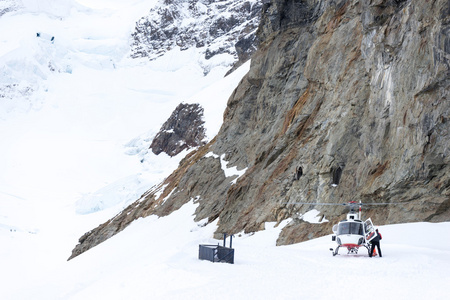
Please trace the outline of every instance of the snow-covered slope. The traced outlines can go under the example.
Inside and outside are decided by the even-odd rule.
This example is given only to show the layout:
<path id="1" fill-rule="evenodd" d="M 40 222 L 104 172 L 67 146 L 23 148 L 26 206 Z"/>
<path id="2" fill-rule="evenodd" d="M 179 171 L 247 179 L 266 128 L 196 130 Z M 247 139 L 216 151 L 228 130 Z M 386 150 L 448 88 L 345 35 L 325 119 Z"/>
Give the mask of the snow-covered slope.
<path id="1" fill-rule="evenodd" d="M 181 51 L 176 48 L 166 56 L 152 62 L 128 59 L 130 49 L 129 45 L 134 22 L 154 5 L 155 1 L 30 1 L 10 1 L 8 6 L 11 11 L 0 17 L 0 27 L 5 34 L 0 37 L 2 70 L 0 81 L 1 98 L 0 113 L 2 140 L 1 157 L 0 192 L 24 199 L 40 197 L 58 204 L 72 205 L 74 198 L 79 198 L 77 211 L 84 213 L 94 211 L 137 199 L 140 193 L 169 174 L 181 158 L 170 159 L 162 154 L 157 159 L 147 151 L 151 139 L 176 106 L 182 101 L 199 103 L 204 107 L 207 135 L 210 140 L 218 131 L 228 96 L 246 71 L 247 65 L 231 77 L 222 78 L 228 68 L 219 64 L 206 77 L 195 58 L 201 55 L 194 50 Z"/>
<path id="2" fill-rule="evenodd" d="M 218 132 L 227 99 L 249 65 L 245 66 L 231 76 L 223 78 L 228 69 L 227 64 L 217 64 L 206 77 L 196 58 L 199 54 L 194 50 L 181 51 L 176 48 L 165 56 L 152 62 L 129 59 L 131 34 L 135 22 L 157 2 L 140 0 L 114 1 L 93 0 L 41 1 L 1 1 L 0 32 L 0 120 L 0 232 L 2 281 L 23 287 L 20 279 L 25 274 L 39 274 L 44 266 L 49 267 L 67 259 L 79 236 L 113 216 L 131 201 L 135 200 L 152 185 L 158 183 L 176 167 L 183 154 L 171 159 L 163 153 L 157 157 L 147 150 L 152 138 L 177 105 L 182 101 L 199 103 L 205 108 L 205 120 L 208 139 Z"/>
<path id="3" fill-rule="evenodd" d="M 60 262 L 50 267 L 36 269 L 37 263 L 25 256 L 26 261 L 33 267 L 31 271 L 16 277 L 1 278 L 8 288 L 2 290 L 2 299 L 204 299 L 347 299 L 351 297 L 378 297 L 382 299 L 446 299 L 450 294 L 447 285 L 450 278 L 447 271 L 450 267 L 450 242 L 444 238 L 450 233 L 450 223 L 433 224 L 423 223 L 383 226 L 379 228 L 384 237 L 381 243 L 383 257 L 368 258 L 366 251 L 359 255 L 340 255 L 333 257 L 328 249 L 333 245 L 329 236 L 290 246 L 276 247 L 275 242 L 283 224 L 276 228 L 271 224 L 266 224 L 266 230 L 252 235 L 238 235 L 232 240 L 235 251 L 235 265 L 198 260 L 198 244 L 214 244 L 220 242 L 210 238 L 216 228 L 216 223 L 203 226 L 203 222 L 196 223 L 191 220 L 196 206 L 192 201 L 170 216 L 161 218 L 153 217 L 138 220 L 122 232 L 105 242 L 69 262 Z"/>

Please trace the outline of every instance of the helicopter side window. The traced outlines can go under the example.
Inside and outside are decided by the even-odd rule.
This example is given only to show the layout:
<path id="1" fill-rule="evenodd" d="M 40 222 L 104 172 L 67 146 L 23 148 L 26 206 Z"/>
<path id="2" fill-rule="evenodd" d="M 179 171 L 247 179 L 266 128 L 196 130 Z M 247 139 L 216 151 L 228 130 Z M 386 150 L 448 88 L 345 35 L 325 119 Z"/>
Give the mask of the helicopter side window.
<path id="1" fill-rule="evenodd" d="M 350 223 L 340 223 L 338 229 L 338 235 L 347 234 L 351 233 L 350 232 Z"/>

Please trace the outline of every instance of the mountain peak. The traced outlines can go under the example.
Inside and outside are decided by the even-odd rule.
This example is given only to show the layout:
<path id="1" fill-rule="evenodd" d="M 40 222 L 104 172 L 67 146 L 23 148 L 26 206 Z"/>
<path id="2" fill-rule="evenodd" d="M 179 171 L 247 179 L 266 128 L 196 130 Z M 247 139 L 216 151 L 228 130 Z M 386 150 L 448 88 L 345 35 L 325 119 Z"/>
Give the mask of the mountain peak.
<path id="1" fill-rule="evenodd" d="M 144 17 L 137 21 L 135 29 L 132 35 L 133 39 L 131 58 L 146 57 L 153 60 L 163 55 L 169 51 L 177 47 L 182 50 L 197 48 L 203 55 L 204 59 L 208 60 L 217 55 L 224 54 L 230 55 L 244 63 L 256 49 L 256 40 L 255 33 L 259 23 L 261 4 L 258 0 L 232 0 L 220 1 L 198 0 L 160 0 L 158 4 Z M 235 47 L 238 41 L 240 47 Z"/>

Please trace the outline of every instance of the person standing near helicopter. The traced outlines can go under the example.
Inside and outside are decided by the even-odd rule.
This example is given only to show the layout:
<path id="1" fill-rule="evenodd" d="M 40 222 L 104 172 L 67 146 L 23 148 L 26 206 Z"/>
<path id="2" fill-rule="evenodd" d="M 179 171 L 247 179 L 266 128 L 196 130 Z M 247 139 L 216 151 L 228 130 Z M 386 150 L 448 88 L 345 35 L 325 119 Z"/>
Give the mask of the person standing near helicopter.
<path id="1" fill-rule="evenodd" d="M 381 234 L 379 232 L 377 228 L 376 230 L 375 230 L 377 234 L 375 238 L 374 238 L 370 241 L 371 245 L 370 254 L 369 252 L 369 257 L 373 257 L 372 256 L 376 245 L 378 251 L 379 257 L 382 257 L 382 253 L 380 247 L 380 241 L 382 238 Z"/>

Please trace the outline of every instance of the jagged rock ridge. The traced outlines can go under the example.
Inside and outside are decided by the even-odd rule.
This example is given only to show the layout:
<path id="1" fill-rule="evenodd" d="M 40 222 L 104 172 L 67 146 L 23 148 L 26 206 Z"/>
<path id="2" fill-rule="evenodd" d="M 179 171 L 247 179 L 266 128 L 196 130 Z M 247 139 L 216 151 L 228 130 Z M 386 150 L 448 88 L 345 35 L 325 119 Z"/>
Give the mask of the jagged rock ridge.
<path id="1" fill-rule="evenodd" d="M 437 222 L 450 220 L 449 129 L 450 9 L 448 0 L 423 1 L 419 0 L 357 0 L 323 1 L 319 0 L 289 1 L 275 0 L 264 3 L 258 34 L 260 45 L 253 56 L 250 70 L 230 97 L 221 130 L 215 139 L 184 159 L 173 174 L 114 219 L 91 231 L 74 250 L 73 257 L 123 229 L 136 218 L 156 214 L 161 216 L 169 214 L 194 197 L 199 204 L 195 219 L 219 220 L 217 233 L 251 232 L 264 229 L 265 222 L 278 222 L 289 218 L 293 220 L 282 231 L 277 244 L 288 244 L 330 233 L 332 224 L 345 215 L 345 209 L 328 206 L 318 207 L 330 222 L 319 224 L 308 224 L 298 217 L 315 206 L 288 204 L 293 202 L 344 203 L 354 199 L 369 202 L 395 202 L 403 205 L 383 206 L 363 212 L 377 224 L 423 221 Z M 234 184 L 225 177 L 219 160 L 208 154 L 224 155 L 229 164 L 248 171 Z M 301 176 L 296 172 L 301 168 Z"/>
<path id="2" fill-rule="evenodd" d="M 153 153 L 157 155 L 163 152 L 167 153 L 170 156 L 175 156 L 184 150 L 194 148 L 206 144 L 204 140 L 206 136 L 206 132 L 203 126 L 203 108 L 198 104 L 185 104 L 183 103 L 178 105 L 167 121 L 162 126 L 150 145 Z"/>
<path id="3" fill-rule="evenodd" d="M 135 31 L 132 35 L 134 40 L 132 46 L 132 57 L 147 57 L 152 60 L 178 46 L 182 51 L 193 47 L 201 49 L 205 59 L 209 59 L 218 54 L 227 53 L 235 56 L 241 62 L 245 62 L 256 49 L 255 32 L 259 23 L 261 3 L 256 0 L 229 0 L 223 1 L 201 0 L 162 0 L 147 16 L 140 19 L 136 24 Z"/>
<path id="4" fill-rule="evenodd" d="M 4 14 L 8 12 L 13 11 L 19 7 L 19 5 L 16 1 L 12 0 L 2 0 L 4 1 L 0 2 L 0 17 Z"/>

